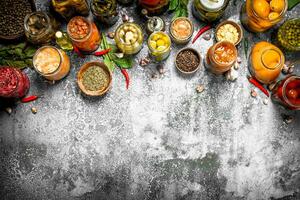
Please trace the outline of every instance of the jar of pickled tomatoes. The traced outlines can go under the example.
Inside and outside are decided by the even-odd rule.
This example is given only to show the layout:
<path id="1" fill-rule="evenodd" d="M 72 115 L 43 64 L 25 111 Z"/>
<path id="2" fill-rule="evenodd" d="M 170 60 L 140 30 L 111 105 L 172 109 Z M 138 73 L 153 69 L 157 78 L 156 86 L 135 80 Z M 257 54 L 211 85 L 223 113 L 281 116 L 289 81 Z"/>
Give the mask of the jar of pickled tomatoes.
<path id="1" fill-rule="evenodd" d="M 85 18 L 80 16 L 77 16 L 72 18 L 69 22 L 67 26 L 67 32 L 74 46 L 76 46 L 79 50 L 87 52 L 92 52 L 96 50 L 99 46 L 101 38 L 98 30 L 97 27 L 94 22 L 92 22 Z"/>
<path id="2" fill-rule="evenodd" d="M 157 15 L 161 14 L 167 10 L 169 4 L 169 0 L 139 0 L 138 2 L 138 6 L 142 8 L 142 9 L 146 9 L 149 15 Z"/>
<path id="3" fill-rule="evenodd" d="M 249 69 L 251 74 L 260 82 L 265 84 L 269 84 L 273 82 L 277 79 L 280 74 L 282 69 L 285 62 L 285 58 L 282 52 L 279 48 L 274 45 L 270 43 L 265 41 L 262 41 L 254 45 L 251 52 Z"/>
<path id="4" fill-rule="evenodd" d="M 244 26 L 250 31 L 255 32 L 263 32 L 269 29 L 281 21 L 284 17 L 286 13 L 288 4 L 287 0 L 246 0 L 242 7 L 241 17 L 241 21 Z"/>

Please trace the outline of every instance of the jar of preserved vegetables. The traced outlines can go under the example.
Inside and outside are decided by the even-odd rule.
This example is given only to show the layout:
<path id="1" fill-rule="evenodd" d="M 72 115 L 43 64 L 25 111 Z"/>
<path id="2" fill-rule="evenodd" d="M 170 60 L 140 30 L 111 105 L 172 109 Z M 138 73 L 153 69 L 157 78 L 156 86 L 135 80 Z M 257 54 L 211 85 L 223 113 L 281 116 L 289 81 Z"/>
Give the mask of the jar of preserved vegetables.
<path id="1" fill-rule="evenodd" d="M 192 8 L 192 12 L 195 17 L 200 20 L 207 22 L 211 22 L 216 20 L 220 18 L 224 13 L 224 12 L 228 5 L 229 1 L 230 0 L 194 0 L 193 3 Z"/>
<path id="2" fill-rule="evenodd" d="M 114 39 L 118 48 L 125 54 L 129 55 L 138 53 L 141 49 L 143 44 L 143 35 L 141 27 L 135 23 L 128 22 L 120 25 L 116 30 Z"/>
<path id="3" fill-rule="evenodd" d="M 138 6 L 140 6 L 142 8 L 147 10 L 149 15 L 156 15 L 161 14 L 167 10 L 169 4 L 169 0 L 138 0 Z"/>
<path id="4" fill-rule="evenodd" d="M 154 61 L 159 61 L 157 62 L 164 60 L 169 56 L 171 47 L 171 41 L 170 37 L 165 33 L 160 31 L 159 32 L 155 32 L 150 35 L 148 41 L 148 49 L 149 47 L 150 55 L 156 60 Z"/>
<path id="5" fill-rule="evenodd" d="M 281 46 L 282 46 L 286 49 L 292 51 L 300 51 L 300 18 L 297 18 L 288 20 L 281 26 L 278 31 L 277 38 Z"/>
<path id="6" fill-rule="evenodd" d="M 100 34 L 94 22 L 92 22 L 83 17 L 79 16 L 77 16 L 72 18 L 69 22 L 67 26 L 67 32 L 69 36 L 72 41 L 73 45 L 75 45 L 79 50 L 87 52 L 91 52 L 96 50 L 99 46 L 99 44 L 101 40 Z"/>
<path id="7" fill-rule="evenodd" d="M 87 0 L 51 0 L 53 8 L 57 12 L 63 17 L 67 20 L 68 20 L 74 16 L 77 15 L 82 15 L 87 16 L 89 13 L 89 6 L 87 2 Z"/>
<path id="8" fill-rule="evenodd" d="M 253 32 L 264 32 L 278 23 L 284 18 L 287 8 L 288 5 L 287 0 L 274 0 L 270 1 L 264 0 L 246 0 L 242 7 L 241 16 L 241 21 L 244 26 L 249 30 Z"/>
<path id="9" fill-rule="evenodd" d="M 58 27 L 58 24 L 56 20 L 45 12 L 34 12 L 32 13 L 27 15 L 24 20 L 24 26 L 25 34 L 27 38 L 28 41 L 34 44 L 40 44 L 49 43 L 54 36 L 56 31 Z"/>
<path id="10" fill-rule="evenodd" d="M 91 5 L 91 10 L 96 19 L 103 23 L 107 25 L 112 25 L 116 23 L 118 21 L 119 17 L 117 10 L 117 4 L 116 0 L 92 0 Z"/>

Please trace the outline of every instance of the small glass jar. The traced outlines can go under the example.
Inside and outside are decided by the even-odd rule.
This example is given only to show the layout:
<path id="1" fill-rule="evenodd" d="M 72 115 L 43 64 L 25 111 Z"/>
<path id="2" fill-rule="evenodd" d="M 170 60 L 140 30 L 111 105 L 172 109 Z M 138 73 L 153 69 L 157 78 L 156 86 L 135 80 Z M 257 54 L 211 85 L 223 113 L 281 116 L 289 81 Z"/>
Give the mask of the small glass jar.
<path id="1" fill-rule="evenodd" d="M 114 39 L 118 48 L 120 49 L 120 51 L 127 55 L 130 55 L 138 53 L 141 49 L 143 44 L 143 35 L 141 27 L 138 24 L 130 22 L 128 22 L 120 25 L 116 30 Z"/>
<path id="2" fill-rule="evenodd" d="M 282 69 L 285 62 L 285 58 L 282 52 L 279 48 L 272 44 L 265 41 L 262 41 L 254 45 L 251 52 L 249 70 L 252 75 L 260 82 L 265 84 L 269 84 L 273 82 L 277 79 L 280 74 Z"/>
<path id="3" fill-rule="evenodd" d="M 224 13 L 224 12 L 228 5 L 229 1 L 230 0 L 194 0 L 193 3 L 192 8 L 192 12 L 194 16 L 198 19 L 202 21 L 209 22 L 215 21 L 219 19 Z"/>
<path id="4" fill-rule="evenodd" d="M 261 0 L 246 0 L 242 7 L 241 14 L 241 21 L 244 26 L 250 31 L 255 32 L 263 32 L 269 29 L 281 21 L 284 17 L 287 10 L 287 6 L 288 6 L 287 0 L 280 0 L 274 1 L 276 4 L 273 5 L 271 1 Z"/>
<path id="5" fill-rule="evenodd" d="M 237 57 L 238 52 L 235 46 L 235 45 L 230 42 L 226 41 L 221 41 L 210 47 L 207 53 L 206 58 L 206 67 L 213 73 L 217 75 L 220 75 L 230 70 L 231 67 L 235 64 Z"/>
<path id="6" fill-rule="evenodd" d="M 72 17 L 76 15 L 80 15 L 87 16 L 89 13 L 89 6 L 87 2 L 87 0 L 51 0 L 53 8 L 57 12 L 63 17 L 67 20 L 71 19 Z"/>
<path id="7" fill-rule="evenodd" d="M 72 41 L 73 45 L 75 45 L 79 50 L 87 52 L 92 52 L 98 49 L 101 39 L 100 34 L 95 23 L 90 21 L 85 18 L 80 16 L 77 16 L 72 18 L 69 22 L 67 26 L 67 32 L 69 36 Z"/>
<path id="8" fill-rule="evenodd" d="M 272 100 L 279 103 L 287 108 L 291 110 L 300 110 L 300 77 L 295 75 L 290 75 L 283 80 L 279 81 L 276 85 L 272 90 Z"/>
<path id="9" fill-rule="evenodd" d="M 27 38 L 28 41 L 34 44 L 42 44 L 49 43 L 54 37 L 56 31 L 58 27 L 58 24 L 54 18 L 44 12 L 34 12 L 27 15 L 26 16 L 24 20 L 24 26 L 25 34 Z"/>
<path id="10" fill-rule="evenodd" d="M 191 39 L 194 31 L 194 27 L 192 21 L 185 17 L 180 17 L 175 19 L 171 22 L 169 33 L 170 32 L 171 39 L 177 44 L 184 44 L 188 43 Z"/>
<path id="11" fill-rule="evenodd" d="M 0 67 L 0 97 L 9 98 L 20 98 L 26 95 L 29 89 L 30 85 L 30 83 L 28 78 L 26 74 L 25 74 L 20 70 L 15 68 L 7 67 Z"/>
<path id="12" fill-rule="evenodd" d="M 155 32 L 150 35 L 148 41 L 148 46 L 150 53 L 151 56 L 153 57 L 155 61 L 159 62 L 166 59 L 169 56 L 171 47 L 171 41 L 169 36 L 165 33 L 160 31 L 161 32 Z"/>
<path id="13" fill-rule="evenodd" d="M 69 73 L 70 69 L 70 60 L 66 53 L 62 50 L 52 46 L 44 46 L 40 48 L 39 48 L 35 54 L 33 58 L 33 65 L 35 70 L 45 78 L 49 80 L 60 80 L 66 76 Z"/>
<path id="14" fill-rule="evenodd" d="M 294 18 L 296 19 L 292 19 L 288 20 L 281 26 L 280 27 L 277 34 L 277 38 L 281 46 L 288 50 L 293 51 L 300 51 L 300 18 Z"/>
<path id="15" fill-rule="evenodd" d="M 147 25 L 146 26 L 148 35 L 149 34 L 150 34 L 154 32 L 160 31 L 164 31 L 165 29 L 165 23 L 163 19 L 159 17 L 155 16 L 154 17 L 150 17 L 147 21 Z"/>
<path id="16" fill-rule="evenodd" d="M 142 8 L 147 10 L 149 15 L 158 15 L 164 13 L 167 9 L 169 4 L 169 0 L 138 0 L 138 6 Z"/>
<path id="17" fill-rule="evenodd" d="M 103 23 L 107 25 L 112 25 L 116 23 L 118 21 L 119 17 L 117 10 L 117 4 L 116 0 L 93 0 L 91 3 L 91 10 L 96 19 Z"/>

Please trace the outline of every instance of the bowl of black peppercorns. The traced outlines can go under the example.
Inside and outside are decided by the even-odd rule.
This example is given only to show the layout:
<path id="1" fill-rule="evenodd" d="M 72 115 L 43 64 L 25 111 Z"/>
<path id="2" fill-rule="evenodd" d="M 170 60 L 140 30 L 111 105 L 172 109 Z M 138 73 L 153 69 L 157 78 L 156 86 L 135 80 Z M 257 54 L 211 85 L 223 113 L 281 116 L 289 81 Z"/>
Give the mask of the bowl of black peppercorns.
<path id="1" fill-rule="evenodd" d="M 184 74 L 192 74 L 194 73 L 200 68 L 201 64 L 201 57 L 200 55 L 195 49 L 191 48 L 184 48 L 178 52 L 176 56 L 175 63 L 177 70 Z"/>

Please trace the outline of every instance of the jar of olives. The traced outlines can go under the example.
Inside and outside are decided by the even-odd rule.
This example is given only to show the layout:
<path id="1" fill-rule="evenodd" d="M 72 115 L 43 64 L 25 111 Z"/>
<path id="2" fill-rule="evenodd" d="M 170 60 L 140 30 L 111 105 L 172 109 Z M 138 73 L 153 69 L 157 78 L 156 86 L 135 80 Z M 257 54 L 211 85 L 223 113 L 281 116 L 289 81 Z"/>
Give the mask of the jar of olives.
<path id="1" fill-rule="evenodd" d="M 27 38 L 28 41 L 34 44 L 42 44 L 49 43 L 54 36 L 56 31 L 58 27 L 58 24 L 53 17 L 44 12 L 34 12 L 32 13 L 27 15 L 24 20 L 24 26 L 25 34 Z"/>
<path id="2" fill-rule="evenodd" d="M 89 13 L 89 7 L 87 1 L 88 0 L 51 0 L 53 8 L 57 12 L 63 17 L 67 20 L 71 19 L 73 16 L 78 15 L 82 15 L 87 16 Z"/>
<path id="3" fill-rule="evenodd" d="M 277 36 L 279 42 L 281 46 L 282 46 L 286 49 L 292 51 L 300 51 L 300 18 L 294 18 L 296 19 L 291 19 L 287 21 L 279 28 Z"/>
<path id="4" fill-rule="evenodd" d="M 116 0 L 93 0 L 91 3 L 91 10 L 96 19 L 103 23 L 107 25 L 111 25 L 115 24 L 118 20 L 119 18 L 117 10 L 117 4 Z"/>
<path id="5" fill-rule="evenodd" d="M 287 0 L 270 0 L 272 1 L 266 0 L 246 0 L 246 1 L 242 7 L 241 15 L 241 21 L 244 26 L 250 31 L 255 32 L 263 32 L 269 29 L 281 21 L 284 17 L 287 9 L 287 4 L 288 6 Z"/>
<path id="6" fill-rule="evenodd" d="M 230 0 L 194 0 L 193 3 L 192 8 L 192 12 L 195 17 L 200 20 L 207 22 L 211 22 L 216 20 L 220 18 L 224 13 L 224 12 L 228 5 L 229 1 Z"/>
<path id="7" fill-rule="evenodd" d="M 129 22 L 121 24 L 118 28 L 117 28 L 114 39 L 118 48 L 125 54 L 130 55 L 138 53 L 141 50 L 143 42 L 143 36 L 141 27 L 138 24 L 130 22 Z"/>
<path id="8" fill-rule="evenodd" d="M 138 2 L 138 6 L 142 8 L 142 9 L 146 9 L 148 14 L 151 15 L 156 15 L 161 14 L 167 10 L 169 4 L 169 0 L 139 0 Z"/>
<path id="9" fill-rule="evenodd" d="M 148 46 L 150 53 L 150 54 L 157 62 L 164 60 L 169 56 L 171 47 L 171 42 L 170 38 L 166 33 L 159 31 L 160 32 L 155 32 L 151 34 L 148 40 Z"/>

